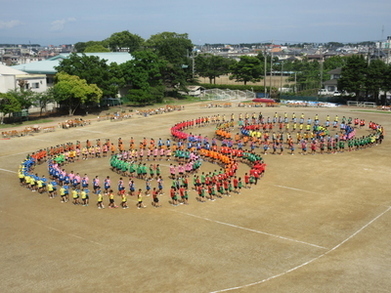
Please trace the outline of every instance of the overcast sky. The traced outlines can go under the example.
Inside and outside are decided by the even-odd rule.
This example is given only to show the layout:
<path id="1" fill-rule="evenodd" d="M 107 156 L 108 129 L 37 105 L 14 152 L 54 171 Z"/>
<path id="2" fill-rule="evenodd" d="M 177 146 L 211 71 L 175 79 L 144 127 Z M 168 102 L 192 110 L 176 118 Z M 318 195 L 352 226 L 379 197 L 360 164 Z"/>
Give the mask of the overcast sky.
<path id="1" fill-rule="evenodd" d="M 0 16 L 0 43 L 37 43 L 43 46 L 66 44 L 89 41 L 100 41 L 108 37 L 113 33 L 126 30 L 147 39 L 152 35 L 166 31 L 181 33 L 187 33 L 194 44 L 217 43 L 249 43 L 274 41 L 275 43 L 324 42 L 336 41 L 343 42 L 377 41 L 391 35 L 391 0 L 331 0 L 327 1 L 307 0 L 235 0 L 197 0 L 192 1 L 182 0 L 95 0 L 91 1 L 79 0 L 0 0 L 1 5 Z"/>

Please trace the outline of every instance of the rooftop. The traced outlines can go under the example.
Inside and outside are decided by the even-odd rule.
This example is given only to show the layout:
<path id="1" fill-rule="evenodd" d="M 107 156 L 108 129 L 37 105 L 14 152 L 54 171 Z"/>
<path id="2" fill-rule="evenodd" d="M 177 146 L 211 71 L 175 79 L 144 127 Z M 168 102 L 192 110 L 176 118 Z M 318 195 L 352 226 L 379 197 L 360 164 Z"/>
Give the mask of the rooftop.
<path id="1" fill-rule="evenodd" d="M 58 66 L 63 59 L 69 58 L 72 53 L 63 53 L 42 61 L 39 61 L 26 64 L 17 65 L 12 67 L 12 68 L 33 74 L 56 74 L 57 72 L 54 68 Z M 87 56 L 96 56 L 107 61 L 108 64 L 114 63 L 121 64 L 133 59 L 132 55 L 127 52 L 106 52 L 104 53 L 83 53 Z M 80 53 L 76 55 L 83 55 Z"/>

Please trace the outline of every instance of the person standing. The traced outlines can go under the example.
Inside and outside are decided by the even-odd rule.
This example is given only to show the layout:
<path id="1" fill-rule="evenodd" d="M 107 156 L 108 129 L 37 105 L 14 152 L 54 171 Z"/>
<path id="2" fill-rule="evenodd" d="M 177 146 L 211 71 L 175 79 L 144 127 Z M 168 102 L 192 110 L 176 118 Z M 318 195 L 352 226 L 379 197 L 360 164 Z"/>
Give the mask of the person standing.
<path id="1" fill-rule="evenodd" d="M 160 207 L 161 205 L 159 204 L 159 200 L 158 195 L 159 197 L 159 192 L 156 188 L 155 186 L 152 191 L 152 206 L 156 207 Z"/>
<path id="2" fill-rule="evenodd" d="M 97 205 L 98 209 L 103 209 L 105 208 L 103 202 L 103 195 L 99 186 L 95 191 L 95 193 L 97 196 Z"/>
<path id="3" fill-rule="evenodd" d="M 125 192 L 123 194 L 122 192 L 121 199 L 121 207 L 124 209 L 128 208 L 127 203 L 127 196 Z"/>
<path id="4" fill-rule="evenodd" d="M 83 206 L 88 206 L 89 202 L 89 190 L 86 188 L 85 188 L 81 190 L 80 194 L 83 204 Z"/>
<path id="5" fill-rule="evenodd" d="M 137 207 L 138 209 L 142 208 L 146 208 L 145 204 L 144 206 L 143 203 L 143 196 L 142 189 L 140 188 L 137 193 Z"/>
<path id="6" fill-rule="evenodd" d="M 112 189 L 111 188 L 108 195 L 109 199 L 109 203 L 108 207 L 111 208 L 116 208 L 119 207 L 115 205 L 114 197 L 114 193 Z"/>

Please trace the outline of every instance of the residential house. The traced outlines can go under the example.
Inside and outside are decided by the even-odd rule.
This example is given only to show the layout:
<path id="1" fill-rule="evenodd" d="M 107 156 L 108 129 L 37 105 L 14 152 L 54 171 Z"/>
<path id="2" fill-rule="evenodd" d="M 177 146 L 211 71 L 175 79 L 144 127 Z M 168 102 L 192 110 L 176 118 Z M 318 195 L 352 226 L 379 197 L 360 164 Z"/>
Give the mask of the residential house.
<path id="1" fill-rule="evenodd" d="M 341 76 L 341 72 L 342 68 L 340 67 L 327 72 L 329 75 L 330 73 L 330 79 L 324 82 L 323 83 L 324 89 L 326 89 L 326 92 L 333 93 L 337 91 L 338 91 L 337 84 L 338 84 L 338 80 Z"/>
<path id="2" fill-rule="evenodd" d="M 57 72 L 55 67 L 59 66 L 60 62 L 65 59 L 69 57 L 71 53 L 63 53 L 65 54 L 60 54 L 45 60 L 24 64 L 13 66 L 13 68 L 23 71 L 30 74 L 42 74 L 46 75 L 47 83 L 48 87 L 52 86 L 54 82 L 54 77 Z M 128 61 L 133 59 L 132 55 L 126 52 L 108 52 L 104 53 L 85 53 L 86 56 L 96 56 L 107 61 L 108 64 L 115 63 L 120 64 Z"/>
<path id="3" fill-rule="evenodd" d="M 0 65 L 0 93 L 5 93 L 11 90 L 21 89 L 20 88 L 32 90 L 34 92 L 43 92 L 47 90 L 46 77 L 44 74 L 29 74 L 20 70 L 4 65 Z"/>

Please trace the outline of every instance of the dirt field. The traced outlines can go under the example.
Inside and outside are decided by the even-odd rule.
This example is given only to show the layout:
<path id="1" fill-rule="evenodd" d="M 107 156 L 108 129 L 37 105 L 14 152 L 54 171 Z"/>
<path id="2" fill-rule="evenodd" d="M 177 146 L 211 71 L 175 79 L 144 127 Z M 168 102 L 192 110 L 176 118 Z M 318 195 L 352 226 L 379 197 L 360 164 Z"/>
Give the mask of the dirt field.
<path id="1" fill-rule="evenodd" d="M 266 85 L 267 87 L 271 86 L 277 88 L 281 88 L 281 86 L 284 87 L 289 84 L 293 86 L 294 82 L 289 82 L 287 81 L 287 77 L 276 76 L 272 76 L 272 78 L 269 77 L 271 76 L 267 76 L 266 81 Z M 243 82 L 235 82 L 235 80 L 230 80 L 228 76 L 222 76 L 218 78 L 216 78 L 216 84 L 226 84 L 243 85 Z M 265 80 L 261 80 L 260 82 L 253 83 L 248 81 L 247 85 L 252 86 L 250 85 L 255 85 L 264 86 L 265 84 Z M 209 83 L 209 79 L 200 77 L 198 78 L 201 83 Z"/>
<path id="2" fill-rule="evenodd" d="M 391 188 L 389 183 L 391 170 L 390 143 L 387 130 L 391 129 L 391 115 L 384 113 L 358 112 L 353 108 L 318 109 L 300 108 L 202 108 L 198 105 L 190 105 L 183 111 L 113 122 L 94 122 L 88 126 L 68 130 L 58 129 L 54 132 L 0 141 L 0 202 L 1 238 L 0 271 L 2 278 L 0 292 L 264 292 L 390 292 L 391 246 Z M 177 122 L 214 113 L 241 113 L 262 111 L 265 116 L 271 116 L 275 112 L 302 113 L 312 118 L 317 112 L 323 121 L 327 114 L 362 118 L 382 124 L 386 130 L 386 140 L 380 145 L 360 151 L 319 155 L 266 155 L 264 159 L 268 166 L 265 177 L 256 186 L 241 193 L 212 202 L 201 203 L 195 200 L 195 192 L 190 190 L 190 204 L 175 207 L 168 204 L 168 192 L 161 198 L 162 208 L 151 208 L 149 197 L 145 202 L 148 208 L 137 210 L 134 199 L 129 200 L 130 209 L 96 209 L 94 196 L 89 207 L 76 206 L 32 192 L 19 186 L 16 170 L 27 153 L 60 143 L 110 138 L 114 142 L 120 137 L 127 142 L 132 135 L 139 142 L 144 136 L 164 139 L 169 137 L 169 128 Z M 110 171 L 107 159 L 95 159 L 66 165 L 66 169 L 93 177 L 110 175 L 116 183 L 119 176 Z M 213 127 L 204 127 L 193 131 L 212 136 Z M 46 174 L 46 165 L 41 165 L 36 169 L 39 174 Z M 205 171 L 215 169 L 215 165 L 204 163 Z M 249 168 L 241 165 L 240 175 Z M 165 188 L 171 183 L 166 176 Z M 167 172 L 167 162 L 161 162 L 165 167 Z"/>

